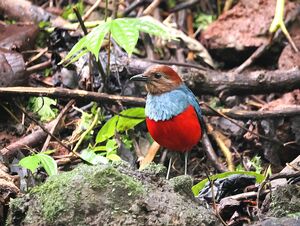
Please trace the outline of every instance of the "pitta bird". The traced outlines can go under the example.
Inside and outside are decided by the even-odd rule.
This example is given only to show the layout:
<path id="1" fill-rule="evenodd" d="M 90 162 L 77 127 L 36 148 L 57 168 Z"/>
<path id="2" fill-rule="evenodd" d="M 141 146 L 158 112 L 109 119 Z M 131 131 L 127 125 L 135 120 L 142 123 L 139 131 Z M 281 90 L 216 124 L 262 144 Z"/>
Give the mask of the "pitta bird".
<path id="1" fill-rule="evenodd" d="M 187 153 L 198 143 L 202 136 L 203 121 L 200 107 L 196 98 L 192 92 L 183 82 L 181 78 L 171 67 L 163 65 L 155 65 L 150 67 L 142 74 L 133 76 L 130 80 L 137 81 L 142 81 L 146 83 L 146 89 L 148 92 L 145 110 L 147 127 L 150 134 L 155 141 L 163 147 L 171 151 L 185 153 L 185 175 L 187 172 Z M 167 176 L 168 178 L 171 164 L 171 158 Z"/>

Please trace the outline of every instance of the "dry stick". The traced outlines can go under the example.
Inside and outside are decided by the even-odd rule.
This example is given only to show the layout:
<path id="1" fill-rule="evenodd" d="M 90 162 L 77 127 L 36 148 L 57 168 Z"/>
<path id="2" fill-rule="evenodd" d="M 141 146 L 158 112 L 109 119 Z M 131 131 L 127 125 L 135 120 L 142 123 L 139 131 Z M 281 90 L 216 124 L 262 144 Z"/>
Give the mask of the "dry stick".
<path id="1" fill-rule="evenodd" d="M 34 61 L 38 59 L 44 54 L 48 51 L 48 47 L 42 49 L 38 52 L 39 53 L 29 59 L 30 60 L 26 62 L 26 66 L 33 62 Z"/>
<path id="2" fill-rule="evenodd" d="M 233 3 L 233 0 L 226 0 L 223 10 L 223 12 L 224 12 L 228 11 L 231 7 Z"/>
<path id="3" fill-rule="evenodd" d="M 225 172 L 229 170 L 220 162 L 219 161 L 217 156 L 213 148 L 206 132 L 204 131 L 203 130 L 202 144 L 204 152 L 206 153 L 208 158 L 212 163 L 216 169 L 220 172 Z"/>
<path id="4" fill-rule="evenodd" d="M 188 10 L 187 15 L 187 22 L 188 36 L 192 38 L 193 38 L 194 33 L 193 24 L 193 16 L 191 10 Z M 193 51 L 189 50 L 187 58 L 188 61 L 193 61 L 194 59 L 194 55 Z"/>
<path id="5" fill-rule="evenodd" d="M 229 149 L 225 144 L 223 140 L 221 138 L 221 133 L 217 131 L 215 131 L 211 125 L 211 124 L 208 123 L 206 124 L 208 133 L 212 135 L 216 142 L 226 159 L 227 164 L 228 166 L 228 170 L 230 171 L 234 171 L 235 169 L 233 161 L 233 158 L 231 153 Z"/>
<path id="6" fill-rule="evenodd" d="M 68 110 L 75 102 L 75 100 L 70 100 L 60 112 L 59 114 L 54 121 L 56 122 L 54 124 L 50 131 L 51 134 L 54 135 L 55 131 L 57 127 L 57 126 L 65 114 Z M 47 148 L 51 139 L 51 137 L 52 136 L 48 135 L 46 140 L 41 151 L 42 152 L 46 151 Z"/>
<path id="7" fill-rule="evenodd" d="M 262 45 L 257 49 L 256 50 L 250 57 L 237 68 L 234 71 L 237 73 L 241 73 L 243 71 L 249 66 L 259 57 L 265 52 L 268 47 L 270 47 L 270 42 L 267 43 Z"/>
<path id="8" fill-rule="evenodd" d="M 252 131 L 245 127 L 240 125 L 232 119 L 224 114 L 215 110 L 208 105 L 209 104 L 203 103 L 204 105 L 214 111 L 220 116 L 228 120 L 242 129 L 250 133 L 259 137 L 268 141 L 276 143 L 283 146 L 284 144 L 281 142 L 277 140 L 273 139 L 270 138 Z"/>
<path id="9" fill-rule="evenodd" d="M 151 14 L 156 7 L 160 4 L 161 0 L 156 0 L 152 1 L 152 3 L 143 11 L 143 15 L 147 15 Z"/>
<path id="10" fill-rule="evenodd" d="M 194 68 L 201 70 L 208 70 L 208 68 L 206 68 L 203 66 L 196 64 L 191 63 L 175 62 L 164 60 L 153 60 L 145 59 L 142 61 L 148 62 L 162 64 L 169 65 L 173 65 L 185 67 Z"/>
<path id="11" fill-rule="evenodd" d="M 84 15 L 82 18 L 83 21 L 85 21 L 91 14 L 98 6 L 100 4 L 101 0 L 97 0 L 92 6 Z"/>
<path id="12" fill-rule="evenodd" d="M 32 87 L 0 87 L 0 96 L 8 95 L 15 94 L 13 95 L 30 96 L 50 96 L 55 98 L 78 99 L 78 100 L 95 101 L 103 103 L 116 103 L 119 101 L 126 105 L 141 106 L 145 106 L 145 99 L 143 98 L 124 96 L 114 95 L 110 95 L 105 93 L 91 92 L 83 90 L 72 90 L 64 88 L 54 88 Z"/>
<path id="13" fill-rule="evenodd" d="M 56 98 L 60 98 L 81 100 L 102 102 L 109 103 L 117 103 L 119 100 L 123 105 L 141 106 L 145 105 L 145 98 L 114 95 L 105 94 L 105 93 L 92 92 L 81 90 L 72 90 L 64 88 L 54 88 L 32 87 L 0 87 L 0 96 L 16 95 L 27 96 L 47 96 Z M 235 110 L 225 109 L 218 111 L 209 107 L 205 105 L 202 109 L 203 114 L 207 116 L 226 116 L 238 120 L 246 120 L 250 119 L 255 120 L 259 120 L 269 118 L 278 118 L 300 116 L 300 107 L 296 107 L 286 108 L 281 110 L 265 111 L 255 111 Z"/>
<path id="14" fill-rule="evenodd" d="M 138 7 L 142 5 L 147 1 L 145 0 L 135 0 L 137 1 L 133 1 L 133 3 L 127 7 L 123 13 L 122 17 L 124 17 L 128 15 L 129 14 Z"/>
<path id="15" fill-rule="evenodd" d="M 20 105 L 16 104 L 16 105 L 28 118 L 34 122 L 47 134 L 57 141 L 58 143 L 69 151 L 71 152 L 70 148 L 67 146 L 55 136 L 50 133 L 47 128 L 46 128 L 39 122 L 28 114 Z M 55 125 L 55 121 L 54 124 L 52 125 Z"/>
<path id="16" fill-rule="evenodd" d="M 37 64 L 33 66 L 27 68 L 26 71 L 30 73 L 34 72 L 35 71 L 41 70 L 50 66 L 51 66 L 51 60 L 50 60 L 43 62 L 39 64 Z"/>

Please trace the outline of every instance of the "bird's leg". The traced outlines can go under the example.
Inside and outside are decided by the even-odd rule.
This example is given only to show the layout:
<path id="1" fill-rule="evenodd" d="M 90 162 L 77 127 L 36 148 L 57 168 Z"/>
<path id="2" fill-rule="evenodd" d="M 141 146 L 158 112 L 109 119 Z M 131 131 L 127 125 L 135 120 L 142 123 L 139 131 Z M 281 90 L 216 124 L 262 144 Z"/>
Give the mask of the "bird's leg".
<path id="1" fill-rule="evenodd" d="M 185 171 L 184 175 L 187 175 L 187 171 L 188 157 L 188 152 L 185 152 L 185 169 L 184 173 Z"/>
<path id="2" fill-rule="evenodd" d="M 169 160 L 168 170 L 167 173 L 166 178 L 168 181 L 169 177 L 172 163 L 172 156 L 173 158 L 172 154 Z"/>

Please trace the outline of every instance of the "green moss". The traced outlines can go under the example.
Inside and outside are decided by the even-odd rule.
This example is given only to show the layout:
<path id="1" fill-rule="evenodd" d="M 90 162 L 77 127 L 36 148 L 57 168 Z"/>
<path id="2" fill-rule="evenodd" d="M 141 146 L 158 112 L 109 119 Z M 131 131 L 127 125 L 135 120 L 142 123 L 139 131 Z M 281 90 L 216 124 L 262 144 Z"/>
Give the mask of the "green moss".
<path id="1" fill-rule="evenodd" d="M 60 175 L 51 177 L 44 184 L 33 189 L 29 194 L 34 197 L 36 210 L 27 214 L 26 219 L 28 223 L 32 216 L 37 214 L 42 216 L 48 223 L 53 223 L 61 215 L 69 214 L 70 219 L 84 219 L 84 213 L 78 212 L 81 207 L 82 199 L 89 200 L 91 204 L 100 200 L 101 197 L 96 197 L 96 192 L 101 194 L 112 201 L 111 208 L 126 208 L 126 202 L 128 202 L 128 197 L 135 197 L 142 194 L 144 191 L 141 183 L 128 176 L 121 173 L 111 166 L 92 166 L 82 165 L 72 171 L 64 173 Z"/>
<path id="2" fill-rule="evenodd" d="M 166 167 L 161 164 L 156 164 L 152 162 L 150 164 L 145 167 L 146 168 L 142 170 L 142 172 L 150 174 L 153 174 L 157 176 L 161 176 L 165 177 L 167 172 L 167 171 Z"/>
<path id="3" fill-rule="evenodd" d="M 173 187 L 175 192 L 177 192 L 183 195 L 187 195 L 191 197 L 192 199 L 194 196 L 192 192 L 192 189 L 193 181 L 192 177 L 187 175 L 181 175 L 183 176 L 178 176 L 170 179 L 169 182 Z"/>
<path id="4" fill-rule="evenodd" d="M 270 206 L 270 215 L 276 217 L 281 217 L 299 213 L 300 211 L 300 186 L 295 184 L 291 185 L 287 185 L 280 187 L 277 188 L 275 192 L 273 192 L 272 197 L 272 202 Z"/>

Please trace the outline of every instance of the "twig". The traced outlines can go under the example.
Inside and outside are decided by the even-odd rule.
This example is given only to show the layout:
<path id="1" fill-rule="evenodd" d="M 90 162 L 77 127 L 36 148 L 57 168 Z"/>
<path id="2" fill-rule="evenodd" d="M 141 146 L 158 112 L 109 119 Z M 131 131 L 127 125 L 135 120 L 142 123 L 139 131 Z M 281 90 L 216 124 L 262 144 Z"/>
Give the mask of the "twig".
<path id="1" fill-rule="evenodd" d="M 90 15 L 98 6 L 100 4 L 101 0 L 97 0 L 92 6 L 84 15 L 82 18 L 83 21 L 85 21 Z"/>
<path id="2" fill-rule="evenodd" d="M 51 60 L 48 60 L 39 64 L 37 64 L 27 68 L 26 71 L 30 73 L 32 73 L 36 71 L 44 69 L 50 66 L 51 66 Z"/>
<path id="3" fill-rule="evenodd" d="M 44 132 L 50 136 L 55 140 L 62 146 L 68 150 L 69 151 L 71 151 L 69 147 L 67 146 L 55 136 L 49 132 L 47 128 L 46 128 L 38 121 L 32 117 L 19 105 L 15 103 L 16 105 L 22 112 L 23 113 L 32 121 L 36 123 Z"/>
<path id="4" fill-rule="evenodd" d="M 59 114 L 54 121 L 56 122 L 54 124 L 50 131 L 51 134 L 54 135 L 55 131 L 57 127 L 57 126 L 63 117 L 70 107 L 74 104 L 75 100 L 70 100 L 60 112 Z M 48 135 L 46 141 L 44 143 L 43 147 L 41 151 L 42 152 L 46 151 L 47 148 L 51 139 L 51 137 L 52 136 Z"/>
<path id="5" fill-rule="evenodd" d="M 206 132 L 204 130 L 203 132 L 202 143 L 203 149 L 205 152 L 208 158 L 212 163 L 216 169 L 220 172 L 224 172 L 228 171 L 226 167 L 220 162 L 219 161 L 217 156 L 214 150 L 208 137 Z"/>
<path id="6" fill-rule="evenodd" d="M 152 1 L 152 3 L 143 11 L 143 15 L 147 15 L 151 14 L 156 7 L 160 4 L 161 0 L 156 0 Z"/>
<path id="7" fill-rule="evenodd" d="M 133 3 L 127 7 L 123 13 L 122 17 L 123 16 L 124 17 L 131 13 L 131 12 L 137 8 L 142 5 L 147 1 L 145 0 L 135 0 L 137 1 L 133 1 Z"/>
<path id="8" fill-rule="evenodd" d="M 131 97 L 127 96 L 111 95 L 105 93 L 91 92 L 83 90 L 72 90 L 64 88 L 54 88 L 32 87 L 0 87 L 0 96 L 11 94 L 23 96 L 50 96 L 56 98 L 62 98 L 91 101 L 91 100 L 96 101 L 99 103 L 115 103 L 119 101 L 124 104 L 138 106 L 144 106 L 145 102 L 145 98 Z"/>
<path id="9" fill-rule="evenodd" d="M 207 132 L 213 136 L 217 144 L 225 157 L 227 164 L 229 172 L 230 171 L 234 171 L 235 169 L 233 161 L 233 158 L 231 153 L 229 149 L 225 144 L 221 138 L 221 135 L 219 131 L 215 131 L 212 126 L 208 123 L 206 124 L 207 128 Z"/>
<path id="10" fill-rule="evenodd" d="M 266 140 L 272 142 L 276 143 L 282 146 L 284 145 L 283 143 L 279 141 L 268 137 L 257 133 L 252 131 L 245 127 L 240 125 L 232 119 L 224 114 L 220 112 L 216 111 L 207 104 L 206 103 L 202 103 L 207 107 L 214 111 L 218 114 L 231 122 L 239 127 L 245 131 L 246 131 L 261 138 Z"/>
<path id="11" fill-rule="evenodd" d="M 45 53 L 48 51 L 48 47 L 42 49 L 38 52 L 39 53 L 29 59 L 29 61 L 27 61 L 25 65 L 27 66 L 34 61 L 38 59 Z"/>
<path id="12" fill-rule="evenodd" d="M 233 0 L 226 0 L 225 3 L 223 11 L 224 12 L 228 11 L 231 7 L 233 3 Z"/>

